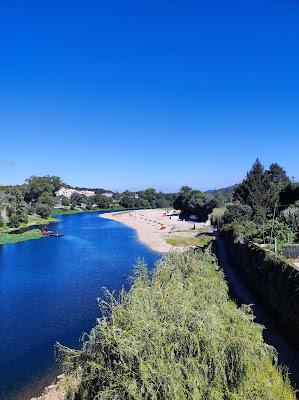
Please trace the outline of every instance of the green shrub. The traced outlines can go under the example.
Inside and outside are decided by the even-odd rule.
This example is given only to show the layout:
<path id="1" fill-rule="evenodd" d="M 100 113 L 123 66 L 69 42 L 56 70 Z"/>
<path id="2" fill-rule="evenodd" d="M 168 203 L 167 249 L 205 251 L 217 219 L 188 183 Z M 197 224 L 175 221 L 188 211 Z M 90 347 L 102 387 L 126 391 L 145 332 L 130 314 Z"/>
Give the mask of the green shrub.
<path id="1" fill-rule="evenodd" d="M 286 223 L 295 233 L 296 231 L 298 236 L 299 228 L 299 206 L 293 205 L 290 207 L 289 207 L 283 211 L 282 211 L 280 216 L 281 220 L 285 223 Z"/>
<path id="2" fill-rule="evenodd" d="M 289 244 L 293 244 L 297 235 L 294 232 L 291 227 L 284 223 L 279 221 L 277 218 L 273 221 L 269 220 L 263 225 L 258 227 L 255 231 L 252 236 L 252 240 L 258 243 L 273 244 L 276 237 L 279 248 L 280 247 Z"/>
<path id="3" fill-rule="evenodd" d="M 211 216 L 211 222 L 214 227 L 218 228 L 222 226 L 222 220 L 225 213 L 227 209 L 225 208 L 227 207 L 221 207 L 219 208 L 214 208 L 212 213 Z"/>
<path id="4" fill-rule="evenodd" d="M 170 254 L 158 263 L 150 279 L 145 264 L 139 261 L 131 289 L 127 294 L 123 289 L 117 300 L 112 293 L 107 293 L 107 300 L 101 302 L 102 317 L 92 331 L 85 338 L 82 351 L 74 350 L 58 345 L 59 357 L 67 374 L 76 373 L 79 378 L 78 388 L 70 393 L 69 398 L 79 400 L 189 400 L 296 400 L 287 377 L 277 365 L 275 350 L 263 342 L 263 327 L 253 322 L 254 317 L 248 307 L 238 308 L 234 302 L 229 299 L 227 286 L 222 274 L 218 272 L 209 255 L 200 255 L 190 252 L 181 254 Z"/>

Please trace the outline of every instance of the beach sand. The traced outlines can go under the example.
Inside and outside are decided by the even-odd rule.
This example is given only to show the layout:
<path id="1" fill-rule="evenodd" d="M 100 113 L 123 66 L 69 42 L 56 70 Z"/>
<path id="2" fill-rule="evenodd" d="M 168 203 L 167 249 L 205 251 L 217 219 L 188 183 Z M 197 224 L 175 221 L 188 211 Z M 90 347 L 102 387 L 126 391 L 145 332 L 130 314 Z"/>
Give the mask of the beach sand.
<path id="1" fill-rule="evenodd" d="M 191 236 L 195 236 L 198 232 L 197 230 L 205 226 L 205 223 L 196 223 L 189 221 L 180 221 L 177 215 L 166 215 L 170 214 L 169 210 L 159 209 L 145 209 L 147 210 L 126 211 L 111 213 L 106 213 L 100 214 L 100 217 L 115 220 L 125 224 L 135 229 L 137 232 L 139 240 L 153 250 L 162 253 L 166 253 L 172 251 L 182 251 L 186 250 L 186 247 L 173 246 L 167 243 L 167 239 L 174 237 L 178 235 L 182 236 L 186 235 Z M 193 229 L 195 224 L 196 230 Z"/>

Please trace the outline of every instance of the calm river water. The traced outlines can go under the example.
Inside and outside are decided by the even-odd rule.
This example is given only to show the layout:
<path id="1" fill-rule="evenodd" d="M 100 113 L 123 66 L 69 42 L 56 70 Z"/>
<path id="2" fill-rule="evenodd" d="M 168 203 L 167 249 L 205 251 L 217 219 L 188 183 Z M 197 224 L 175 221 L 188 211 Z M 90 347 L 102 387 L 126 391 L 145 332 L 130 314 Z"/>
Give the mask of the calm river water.
<path id="1" fill-rule="evenodd" d="M 41 386 L 48 384 L 55 371 L 53 344 L 57 341 L 69 346 L 79 346 L 79 338 L 83 331 L 89 331 L 99 314 L 96 297 L 102 296 L 102 287 L 118 290 L 123 285 L 128 286 L 128 278 L 132 273 L 133 266 L 138 256 L 144 258 L 151 268 L 159 257 L 157 253 L 151 251 L 137 240 L 135 231 L 115 221 L 99 218 L 97 213 L 84 213 L 80 214 L 59 216 L 60 222 L 49 225 L 54 230 L 63 232 L 65 236 L 57 238 L 53 237 L 10 245 L 0 246 L 0 400 L 21 398 L 25 400 L 39 391 Z"/>

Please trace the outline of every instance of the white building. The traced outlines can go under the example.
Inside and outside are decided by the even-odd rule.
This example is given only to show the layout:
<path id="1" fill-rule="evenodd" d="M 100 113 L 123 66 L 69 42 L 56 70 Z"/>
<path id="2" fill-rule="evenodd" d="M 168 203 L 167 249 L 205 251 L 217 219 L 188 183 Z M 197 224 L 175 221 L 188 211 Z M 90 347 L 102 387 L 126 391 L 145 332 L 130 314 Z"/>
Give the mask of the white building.
<path id="1" fill-rule="evenodd" d="M 102 192 L 102 195 L 108 198 L 112 198 L 113 194 L 113 193 L 108 192 L 104 192 L 103 194 Z"/>
<path id="2" fill-rule="evenodd" d="M 70 198 L 73 193 L 77 193 L 83 195 L 87 197 L 91 197 L 95 195 L 95 192 L 93 191 L 85 190 L 79 191 L 81 190 L 72 189 L 64 187 L 63 187 L 56 192 L 56 196 L 64 196 L 68 198 Z"/>

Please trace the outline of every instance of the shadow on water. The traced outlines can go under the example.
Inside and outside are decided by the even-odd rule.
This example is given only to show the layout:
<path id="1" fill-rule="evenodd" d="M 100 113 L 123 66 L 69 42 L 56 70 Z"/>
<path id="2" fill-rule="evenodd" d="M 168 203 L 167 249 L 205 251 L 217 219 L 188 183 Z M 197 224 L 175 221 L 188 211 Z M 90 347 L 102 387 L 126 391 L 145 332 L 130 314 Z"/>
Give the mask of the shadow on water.
<path id="1" fill-rule="evenodd" d="M 299 389 L 299 348 L 289 339 L 286 336 L 278 324 L 267 312 L 263 306 L 248 288 L 245 283 L 243 278 L 238 274 L 231 261 L 226 244 L 220 235 L 216 234 L 215 249 L 219 265 L 223 270 L 228 283 L 231 296 L 236 300 L 238 304 L 252 304 L 253 312 L 256 317 L 256 321 L 265 327 L 264 334 L 264 338 L 266 343 L 276 348 L 278 352 L 279 359 L 279 363 L 287 366 L 289 370 L 291 380 L 295 388 Z"/>

